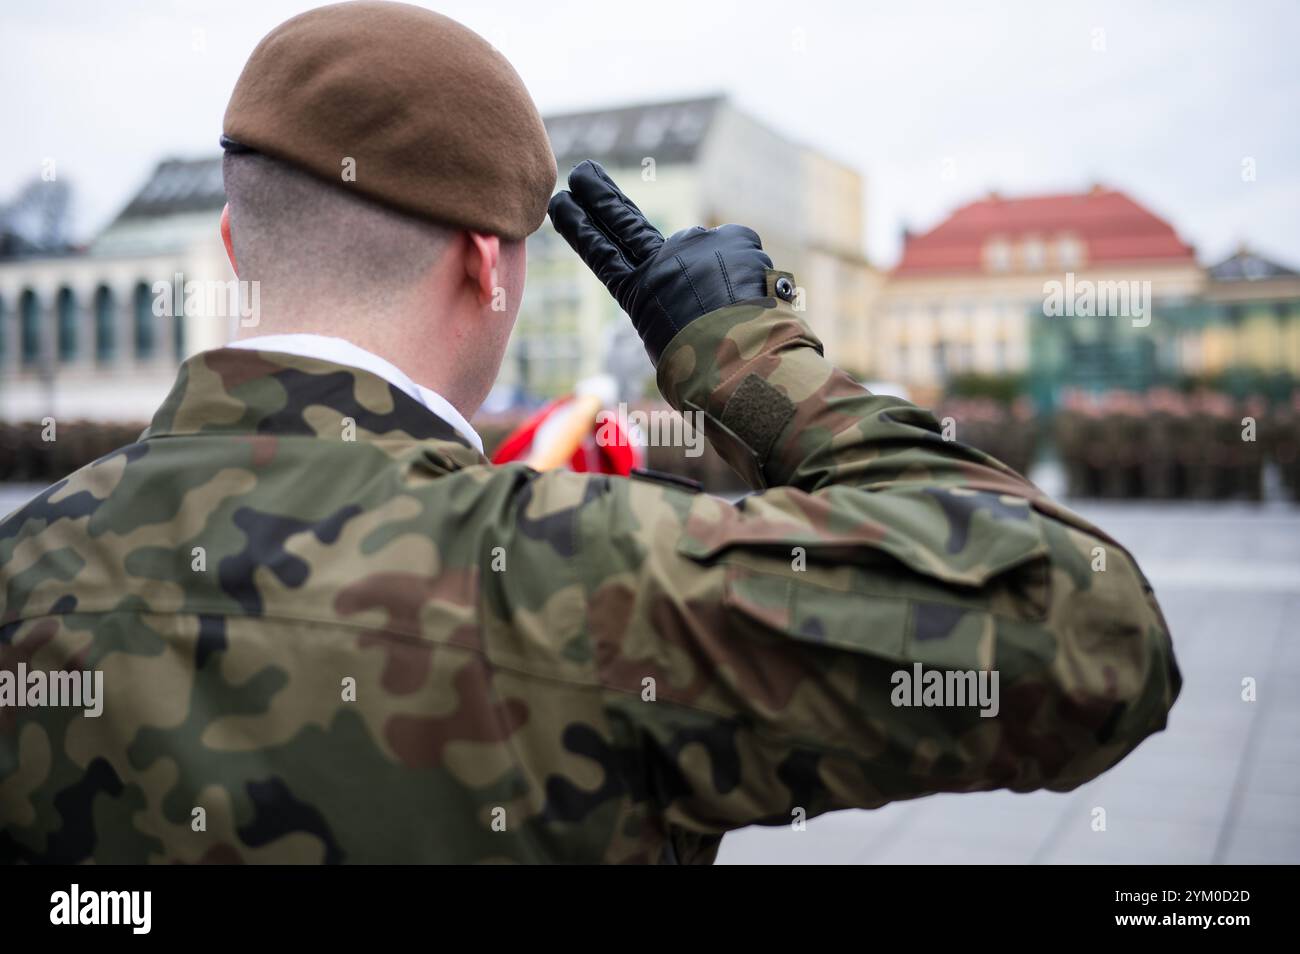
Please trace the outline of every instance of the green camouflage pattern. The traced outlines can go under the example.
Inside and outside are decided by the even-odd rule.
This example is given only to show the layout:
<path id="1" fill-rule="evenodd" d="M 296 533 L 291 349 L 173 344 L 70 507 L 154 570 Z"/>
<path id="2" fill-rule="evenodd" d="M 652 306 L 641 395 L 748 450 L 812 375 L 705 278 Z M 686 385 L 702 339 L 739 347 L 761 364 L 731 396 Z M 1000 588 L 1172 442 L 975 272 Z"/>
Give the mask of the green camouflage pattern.
<path id="1" fill-rule="evenodd" d="M 725 831 L 947 791 L 1071 789 L 1103 772 L 1163 725 L 1180 686 L 1169 635 L 1149 585 L 1123 548 L 987 455 L 943 438 L 933 415 L 894 397 L 874 396 L 829 364 L 802 317 L 774 298 L 727 307 L 687 325 L 661 359 L 658 384 L 675 408 L 704 412 L 708 438 L 758 492 L 735 504 L 667 482 L 490 465 L 446 424 L 384 381 L 366 372 L 290 355 L 223 349 L 191 357 L 143 438 L 62 480 L 0 524 L 0 669 L 95 670 L 104 673 L 103 715 L 56 707 L 0 708 L 0 860 L 11 862 L 710 862 Z M 890 704 L 891 673 L 913 666 L 999 671 L 1000 713 L 983 719 L 976 708 L 902 708 Z"/>

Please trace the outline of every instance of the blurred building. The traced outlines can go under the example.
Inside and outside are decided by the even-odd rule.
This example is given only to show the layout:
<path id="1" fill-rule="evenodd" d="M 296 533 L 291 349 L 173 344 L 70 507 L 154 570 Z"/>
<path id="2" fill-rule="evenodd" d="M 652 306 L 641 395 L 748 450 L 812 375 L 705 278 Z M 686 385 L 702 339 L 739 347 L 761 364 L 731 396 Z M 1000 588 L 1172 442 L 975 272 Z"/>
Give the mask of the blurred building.
<path id="1" fill-rule="evenodd" d="M 216 217 L 224 202 L 220 159 L 162 161 L 117 218 L 84 251 L 54 255 L 19 255 L 0 261 L 0 419 L 33 421 L 50 415 L 59 420 L 147 421 L 170 388 L 180 359 L 195 351 L 219 346 L 230 338 L 230 323 L 193 313 L 180 318 L 156 316 L 157 282 L 226 281 L 233 279 L 216 227 Z"/>
<path id="2" fill-rule="evenodd" d="M 1223 382 L 1244 393 L 1270 377 L 1280 377 L 1292 382 L 1300 378 L 1300 273 L 1267 258 L 1243 245 L 1231 256 L 1208 269 L 1204 296 L 1190 307 L 1184 321 L 1188 329 L 1181 339 L 1181 363 L 1185 373 L 1204 379 L 1227 379 Z"/>
<path id="3" fill-rule="evenodd" d="M 955 375 L 1029 375 L 1054 387 L 1107 382 L 1117 384 L 1142 375 L 1159 360 L 1156 343 L 1162 312 L 1198 296 L 1206 281 L 1192 251 L 1169 224 L 1123 192 L 1098 186 L 1086 192 L 1011 199 L 994 194 L 961 207 L 925 234 L 905 234 L 902 254 L 877 300 L 872 327 L 877 338 L 875 375 L 907 384 L 920 402 L 932 401 Z M 1125 320 L 1049 317 L 1045 306 L 1047 282 L 1072 283 L 1149 282 L 1154 305 L 1151 324 L 1140 328 Z"/>
<path id="4" fill-rule="evenodd" d="M 757 230 L 776 266 L 793 272 L 803 292 L 805 315 L 826 346 L 827 354 L 846 367 L 865 370 L 872 362 L 866 324 L 871 296 L 880 279 L 864 259 L 863 179 L 855 170 L 773 131 L 720 96 L 547 117 L 546 124 L 559 165 L 561 185 L 572 167 L 585 158 L 596 158 L 665 235 L 691 226 L 742 223 Z M 614 366 L 634 394 L 652 387 L 652 371 L 619 308 L 558 235 L 546 227 L 529 238 L 529 275 L 519 321 L 498 386 L 509 398 L 553 396 L 570 388 L 574 380 Z"/>

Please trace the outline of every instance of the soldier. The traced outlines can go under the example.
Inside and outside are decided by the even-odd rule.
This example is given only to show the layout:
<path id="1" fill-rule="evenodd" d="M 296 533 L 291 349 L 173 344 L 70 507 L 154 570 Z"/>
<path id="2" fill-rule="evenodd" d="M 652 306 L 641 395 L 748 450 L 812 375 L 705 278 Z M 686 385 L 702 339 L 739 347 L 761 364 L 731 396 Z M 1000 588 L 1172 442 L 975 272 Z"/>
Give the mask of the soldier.
<path id="1" fill-rule="evenodd" d="M 674 408 L 702 412 L 710 441 L 756 492 L 735 505 L 671 481 L 489 466 L 468 423 L 498 368 L 523 284 L 524 237 L 542 222 L 555 170 L 539 116 L 511 68 L 486 42 L 447 18 L 401 4 L 357 3 L 312 10 L 275 29 L 252 54 L 226 114 L 226 242 L 241 280 L 261 280 L 261 335 L 189 359 L 143 438 L 63 480 L 0 525 L 0 670 L 102 672 L 98 718 L 66 705 L 0 708 L 0 858 L 16 862 L 711 861 L 724 832 L 945 791 L 1069 789 L 1097 776 L 1162 727 L 1181 685 L 1168 632 L 1150 587 L 1126 550 L 989 456 L 942 437 L 934 416 L 899 399 L 872 395 L 822 358 L 822 347 L 793 307 L 794 277 L 773 267 L 755 232 L 735 224 L 662 236 L 594 162 L 580 164 L 548 207 L 553 224 L 628 312 Z M 955 672 L 993 685 L 991 705 L 929 691 Z M 339 180 L 345 158 L 356 159 L 356 181 Z"/>
<path id="2" fill-rule="evenodd" d="M 1273 459 L 1278 469 L 1283 489 L 1290 500 L 1300 503 L 1300 390 L 1292 394 L 1289 404 L 1278 401 L 1271 417 L 1270 428 L 1273 433 L 1271 441 Z"/>
<path id="3" fill-rule="evenodd" d="M 1142 497 L 1166 500 L 1173 498 L 1175 494 L 1174 453 L 1174 417 L 1179 406 L 1179 397 L 1168 388 L 1153 388 L 1147 393 L 1140 416 L 1141 430 L 1139 441 Z"/>
<path id="4" fill-rule="evenodd" d="M 1083 497 L 1089 493 L 1089 469 L 1086 457 L 1087 407 L 1085 397 L 1072 389 L 1062 391 L 1060 408 L 1054 419 L 1054 435 L 1059 456 L 1066 475 L 1066 492 L 1068 497 Z"/>
<path id="5" fill-rule="evenodd" d="M 1268 440 L 1273 436 L 1268 430 L 1270 424 L 1268 403 L 1261 395 L 1251 395 L 1235 408 L 1227 423 L 1232 429 L 1231 437 L 1237 460 L 1234 492 L 1252 502 L 1261 502 L 1264 496 L 1264 471 Z M 1252 423 L 1250 437 L 1246 433 L 1248 421 Z"/>

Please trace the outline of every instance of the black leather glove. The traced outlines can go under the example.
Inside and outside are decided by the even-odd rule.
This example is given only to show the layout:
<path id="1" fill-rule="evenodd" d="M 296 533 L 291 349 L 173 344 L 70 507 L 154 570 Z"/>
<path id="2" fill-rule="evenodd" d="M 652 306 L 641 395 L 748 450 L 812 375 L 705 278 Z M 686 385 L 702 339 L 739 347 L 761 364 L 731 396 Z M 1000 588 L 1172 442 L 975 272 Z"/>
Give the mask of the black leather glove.
<path id="1" fill-rule="evenodd" d="M 569 191 L 561 191 L 552 198 L 548 212 L 555 228 L 603 283 L 631 319 L 655 364 L 673 336 L 690 322 L 710 312 L 741 301 L 767 297 L 766 270 L 773 266 L 756 233 L 747 227 L 729 224 L 712 229 L 697 227 L 679 231 L 666 240 L 596 162 L 587 159 L 574 168 L 568 178 Z"/>

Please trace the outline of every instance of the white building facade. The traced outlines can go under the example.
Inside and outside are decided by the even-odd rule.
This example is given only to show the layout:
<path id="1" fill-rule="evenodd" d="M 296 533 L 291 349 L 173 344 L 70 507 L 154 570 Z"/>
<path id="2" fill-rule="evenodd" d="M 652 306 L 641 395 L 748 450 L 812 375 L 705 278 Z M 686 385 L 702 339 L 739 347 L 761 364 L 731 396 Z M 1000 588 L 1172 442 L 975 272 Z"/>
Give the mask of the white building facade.
<path id="1" fill-rule="evenodd" d="M 219 159 L 163 162 L 125 211 L 82 253 L 0 261 L 0 418 L 18 422 L 44 419 L 147 422 L 173 383 L 179 362 L 194 352 L 220 346 L 231 336 L 231 322 L 194 313 L 176 317 L 165 290 L 178 281 L 226 282 L 234 279 L 217 232 L 217 215 L 223 203 Z"/>

